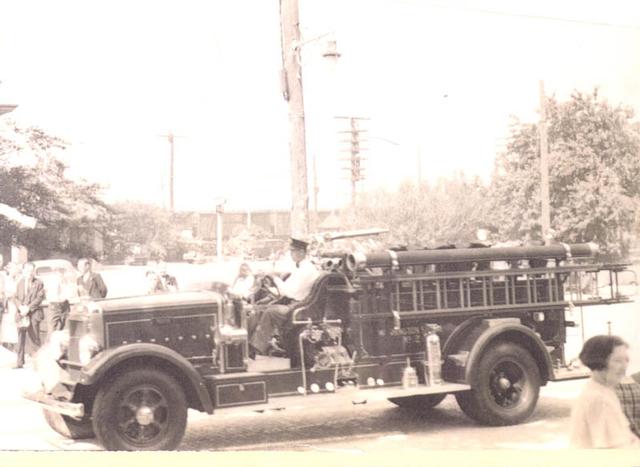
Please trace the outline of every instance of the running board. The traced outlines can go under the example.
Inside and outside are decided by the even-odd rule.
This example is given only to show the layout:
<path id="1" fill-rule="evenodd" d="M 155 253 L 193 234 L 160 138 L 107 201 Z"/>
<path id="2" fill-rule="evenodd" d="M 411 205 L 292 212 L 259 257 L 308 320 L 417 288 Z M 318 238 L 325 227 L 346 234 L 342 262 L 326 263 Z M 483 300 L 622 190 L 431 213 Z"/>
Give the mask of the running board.
<path id="1" fill-rule="evenodd" d="M 336 407 L 340 405 L 348 406 L 384 402 L 391 398 L 398 398 L 423 395 L 440 394 L 445 394 L 466 391 L 471 389 L 470 385 L 455 383 L 444 383 L 439 385 L 429 386 L 421 385 L 405 389 L 396 385 L 387 387 L 355 387 L 351 386 L 341 387 L 334 391 L 324 391 L 317 393 L 310 392 L 306 395 L 296 395 L 270 396 L 268 403 L 247 405 L 235 407 L 215 407 L 215 413 L 262 412 L 278 411 L 290 408 L 300 409 L 305 408 L 315 408 L 326 410 L 327 404 Z"/>
<path id="2" fill-rule="evenodd" d="M 551 381 L 561 381 L 588 378 L 591 374 L 589 369 L 582 367 L 574 368 L 570 368 L 564 367 L 562 368 L 554 369 L 553 373 L 553 377 Z"/>

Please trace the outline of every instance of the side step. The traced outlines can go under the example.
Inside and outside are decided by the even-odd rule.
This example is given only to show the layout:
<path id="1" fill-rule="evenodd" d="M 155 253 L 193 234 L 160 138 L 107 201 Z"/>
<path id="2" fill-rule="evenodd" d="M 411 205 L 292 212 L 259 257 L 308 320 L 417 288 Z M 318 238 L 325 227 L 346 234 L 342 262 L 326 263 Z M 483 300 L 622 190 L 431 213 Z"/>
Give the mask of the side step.
<path id="1" fill-rule="evenodd" d="M 589 369 L 581 366 L 576 368 L 570 367 L 565 367 L 554 369 L 552 381 L 561 381 L 579 379 L 589 378 L 591 373 Z"/>
<path id="2" fill-rule="evenodd" d="M 242 407 L 229 405 L 216 408 L 216 413 L 245 412 L 261 412 L 283 410 L 289 408 L 301 409 L 306 408 L 315 408 L 322 409 L 329 406 L 336 407 L 342 405 L 347 406 L 386 402 L 390 398 L 397 398 L 433 394 L 452 393 L 470 390 L 470 386 L 465 384 L 451 383 L 445 383 L 435 386 L 428 386 L 420 385 L 416 387 L 405 389 L 397 385 L 386 387 L 377 387 L 373 388 L 348 386 L 339 388 L 332 392 L 309 393 L 305 395 L 289 395 L 269 398 L 268 402 L 260 404 L 242 404 Z"/>
<path id="3" fill-rule="evenodd" d="M 204 379 L 208 387 L 208 391 L 212 396 L 215 410 L 227 407 L 244 406 L 252 404 L 266 404 L 268 400 L 267 382 L 263 373 L 254 372 L 256 373 L 234 373 L 218 375 L 205 376 Z"/>

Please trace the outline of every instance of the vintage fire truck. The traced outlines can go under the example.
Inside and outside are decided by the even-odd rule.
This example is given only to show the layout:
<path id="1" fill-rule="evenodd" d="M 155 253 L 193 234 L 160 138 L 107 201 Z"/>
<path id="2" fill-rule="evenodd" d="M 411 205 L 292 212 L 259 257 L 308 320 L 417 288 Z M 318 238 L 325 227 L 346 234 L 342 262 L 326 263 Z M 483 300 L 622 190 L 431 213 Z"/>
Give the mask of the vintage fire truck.
<path id="1" fill-rule="evenodd" d="M 323 270 L 306 299 L 293 306 L 289 322 L 278 333 L 287 355 L 248 357 L 247 315 L 259 309 L 214 291 L 186 292 L 79 303 L 70 314 L 66 329 L 53 335 L 49 343 L 49 364 L 38 361 L 44 390 L 24 396 L 44 406 L 44 416 L 53 429 L 70 438 L 95 437 L 107 450 L 169 450 L 177 448 L 185 432 L 188 408 L 212 414 L 226 411 L 283 409 L 289 405 L 356 404 L 385 399 L 401 407 L 429 409 L 453 393 L 462 411 L 478 422 L 491 425 L 516 424 L 526 419 L 536 407 L 540 387 L 548 382 L 587 376 L 565 356 L 566 329 L 575 324 L 567 317 L 572 307 L 628 301 L 618 284 L 618 276 L 628 270 L 626 264 L 598 263 L 595 244 L 561 244 L 527 247 L 430 249 L 409 251 L 388 250 L 365 254 L 332 254 L 323 260 Z"/>

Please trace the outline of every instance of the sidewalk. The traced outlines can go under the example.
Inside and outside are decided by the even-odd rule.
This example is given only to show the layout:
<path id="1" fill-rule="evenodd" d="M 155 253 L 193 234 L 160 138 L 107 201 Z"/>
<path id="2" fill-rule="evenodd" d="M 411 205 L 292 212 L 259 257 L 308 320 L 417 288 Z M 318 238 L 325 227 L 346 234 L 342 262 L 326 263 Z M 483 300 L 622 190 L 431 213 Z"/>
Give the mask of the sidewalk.
<path id="1" fill-rule="evenodd" d="M 49 427 L 45 420 L 40 407 L 22 398 L 22 393 L 26 391 L 30 392 L 39 390 L 40 384 L 39 378 L 31 367 L 29 360 L 23 369 L 12 369 L 15 364 L 15 354 L 0 346 L 0 379 L 3 383 L 0 387 L 0 412 L 5 423 L 0 426 L 0 451 L 35 451 L 68 450 L 93 450 L 100 449 L 92 442 L 75 442 L 65 438 L 58 434 Z"/>

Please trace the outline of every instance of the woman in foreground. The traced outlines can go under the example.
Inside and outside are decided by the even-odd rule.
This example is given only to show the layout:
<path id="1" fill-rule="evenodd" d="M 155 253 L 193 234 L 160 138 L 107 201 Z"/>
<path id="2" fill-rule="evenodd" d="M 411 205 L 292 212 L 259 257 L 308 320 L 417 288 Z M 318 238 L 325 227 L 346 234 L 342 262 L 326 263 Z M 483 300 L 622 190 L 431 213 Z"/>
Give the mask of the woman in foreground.
<path id="1" fill-rule="evenodd" d="M 629 427 L 629 422 L 624 414 L 619 400 L 616 394 L 615 389 L 625 376 L 629 361 L 627 344 L 620 337 L 603 335 L 590 338 L 585 343 L 579 357 L 583 364 L 591 370 L 591 378 L 588 380 L 574 406 L 571 414 L 570 439 L 571 446 L 575 448 L 640 448 L 640 443 Z"/>

